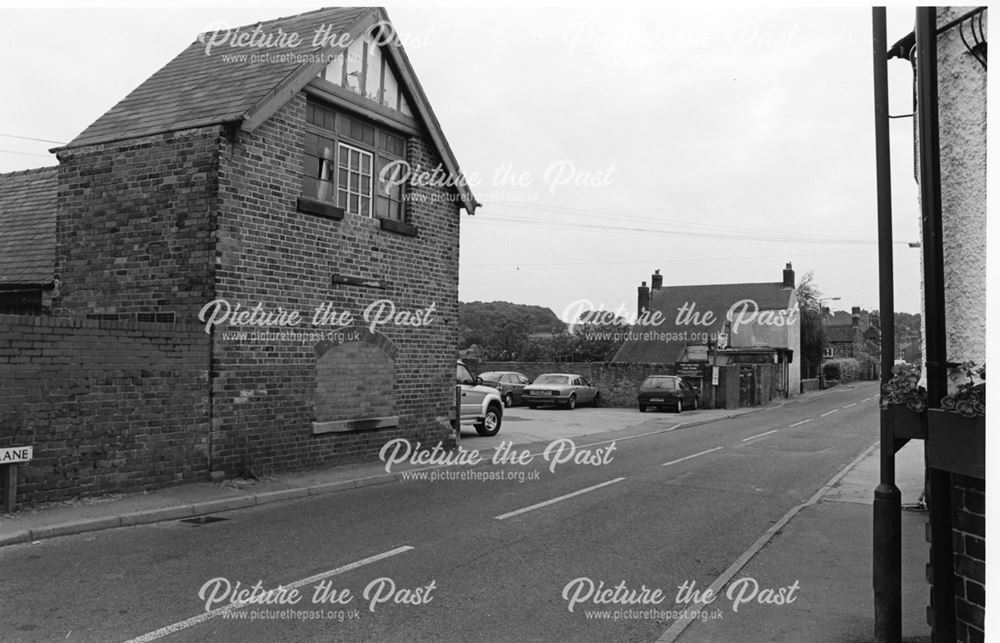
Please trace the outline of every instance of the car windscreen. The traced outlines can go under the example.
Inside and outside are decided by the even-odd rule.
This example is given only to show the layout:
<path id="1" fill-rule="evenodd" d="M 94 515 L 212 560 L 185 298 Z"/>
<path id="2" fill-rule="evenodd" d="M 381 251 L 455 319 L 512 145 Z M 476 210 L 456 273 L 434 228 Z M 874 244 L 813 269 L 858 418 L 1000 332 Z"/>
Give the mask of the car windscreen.
<path id="1" fill-rule="evenodd" d="M 646 379 L 640 387 L 644 389 L 650 389 L 675 390 L 675 381 L 671 378 L 666 378 L 652 377 Z"/>
<path id="2" fill-rule="evenodd" d="M 570 381 L 570 376 L 565 375 L 545 374 L 539 376 L 532 384 L 548 384 L 559 385 L 568 384 Z"/>
<path id="3" fill-rule="evenodd" d="M 502 373 L 496 372 L 485 372 L 479 376 L 484 380 L 497 381 Z"/>

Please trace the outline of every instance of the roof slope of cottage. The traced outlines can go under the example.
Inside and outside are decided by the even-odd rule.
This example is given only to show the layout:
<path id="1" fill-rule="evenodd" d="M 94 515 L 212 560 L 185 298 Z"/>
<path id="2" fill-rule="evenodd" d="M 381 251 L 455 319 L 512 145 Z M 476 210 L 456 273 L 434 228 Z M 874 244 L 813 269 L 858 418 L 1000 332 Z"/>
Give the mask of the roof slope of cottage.
<path id="1" fill-rule="evenodd" d="M 250 55 L 273 54 L 307 55 L 320 49 L 311 42 L 316 29 L 330 25 L 333 33 L 345 33 L 371 8 L 361 7 L 324 9 L 258 23 L 263 34 L 276 34 L 279 29 L 286 33 L 298 33 L 302 42 L 299 46 L 274 48 L 232 47 L 225 42 L 206 50 L 213 33 L 202 34 L 178 55 L 131 92 L 69 143 L 69 148 L 121 140 L 192 127 L 239 121 L 275 87 L 302 65 L 290 55 L 287 61 L 250 62 Z M 235 38 L 236 29 L 251 35 L 256 24 L 230 30 L 230 39 Z M 247 59 L 240 61 L 229 57 L 245 55 Z M 220 39 L 225 32 L 219 30 Z"/>
<path id="2" fill-rule="evenodd" d="M 202 34 L 176 57 L 141 84 L 65 146 L 52 151 L 124 140 L 172 131 L 228 123 L 237 124 L 251 132 L 298 92 L 324 68 L 331 54 L 345 48 L 341 36 L 359 37 L 375 25 L 390 25 L 385 9 L 374 7 L 327 8 L 232 29 L 226 41 L 222 41 L 225 31 Z M 415 115 L 425 126 L 447 170 L 454 176 L 462 175 L 456 158 L 398 39 L 388 39 L 382 48 L 401 69 L 400 82 L 408 92 Z M 456 188 L 468 213 L 472 214 L 479 205 L 463 180 Z M 272 47 L 230 46 L 234 40 L 252 45 L 255 31 L 261 33 L 256 43 L 269 36 L 273 37 Z M 297 46 L 278 45 L 279 36 L 298 34 Z M 263 62 L 253 59 L 253 55 L 269 57 Z"/>
<path id="3" fill-rule="evenodd" d="M 38 285 L 51 283 L 54 272 L 56 236 L 57 184 L 57 166 L 0 174 L 0 285 Z"/>
<path id="4" fill-rule="evenodd" d="M 857 331 L 856 327 L 844 325 L 839 325 L 826 328 L 827 340 L 831 343 L 853 343 L 857 335 Z"/>
<path id="5" fill-rule="evenodd" d="M 722 330 L 730 307 L 743 300 L 752 300 L 760 311 L 788 309 L 794 302 L 794 291 L 784 286 L 782 282 L 770 283 L 758 283 L 670 286 L 659 288 L 650 293 L 649 310 L 661 312 L 664 322 L 657 326 L 635 326 L 633 333 L 640 334 L 650 331 L 651 337 L 625 341 L 612 361 L 618 362 L 659 363 L 673 363 L 681 359 L 688 344 L 696 342 L 687 338 L 696 333 L 715 334 Z M 714 317 L 714 324 L 707 326 L 691 323 L 678 323 L 679 309 L 687 304 L 699 316 L 711 311 Z"/>

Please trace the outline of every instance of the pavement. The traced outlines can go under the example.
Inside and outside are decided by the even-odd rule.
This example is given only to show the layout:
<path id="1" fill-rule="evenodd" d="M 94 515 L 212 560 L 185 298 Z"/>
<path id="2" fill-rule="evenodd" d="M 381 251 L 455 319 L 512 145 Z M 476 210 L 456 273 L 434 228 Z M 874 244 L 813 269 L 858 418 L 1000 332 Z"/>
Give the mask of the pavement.
<path id="1" fill-rule="evenodd" d="M 872 559 L 871 544 L 873 491 L 878 482 L 879 454 L 876 444 L 850 464 L 806 503 L 793 510 L 768 533 L 733 572 L 733 578 L 785 579 L 793 569 L 801 586 L 830 588 L 820 601 L 815 596 L 785 604 L 779 618 L 759 610 L 755 614 L 741 612 L 738 618 L 690 621 L 686 626 L 664 634 L 663 640 L 696 641 L 827 641 L 840 643 L 871 640 L 873 616 Z M 22 508 L 14 514 L 0 515 L 0 547 L 55 537 L 178 519 L 197 520 L 222 512 L 401 481 L 403 471 L 432 467 L 397 465 L 388 473 L 382 461 L 271 475 L 263 479 L 192 483 L 142 493 L 120 494 Z M 679 430 L 751 413 L 768 412 L 818 396 L 834 394 L 849 387 L 841 387 L 751 409 L 693 411 L 680 415 L 665 413 L 639 414 L 633 409 L 580 409 L 568 420 L 565 411 L 546 415 L 546 410 L 508 409 L 500 435 L 482 439 L 468 427 L 462 427 L 461 448 L 488 453 L 503 440 L 539 452 L 551 439 L 568 438 L 584 444 L 588 437 L 630 439 L 664 431 Z M 930 590 L 923 576 L 929 548 L 924 541 L 926 514 L 916 508 L 923 485 L 923 443 L 913 440 L 896 454 L 896 476 L 903 503 L 903 637 L 907 643 L 930 641 L 925 615 Z M 621 426 L 609 433 L 608 426 Z"/>

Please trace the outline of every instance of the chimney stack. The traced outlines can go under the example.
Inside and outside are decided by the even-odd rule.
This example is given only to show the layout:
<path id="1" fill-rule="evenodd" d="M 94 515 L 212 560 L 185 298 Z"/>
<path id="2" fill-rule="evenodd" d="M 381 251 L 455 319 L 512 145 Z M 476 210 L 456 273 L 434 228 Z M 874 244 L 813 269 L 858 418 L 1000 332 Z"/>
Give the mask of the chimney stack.
<path id="1" fill-rule="evenodd" d="M 795 274 L 792 268 L 792 263 L 788 262 L 783 272 L 783 288 L 795 289 Z"/>
<path id="2" fill-rule="evenodd" d="M 657 269 L 652 276 L 652 280 L 651 287 L 653 291 L 657 290 L 662 288 L 663 281 L 663 277 L 660 273 L 660 269 Z"/>
<path id="3" fill-rule="evenodd" d="M 852 327 L 857 328 L 859 324 L 860 320 L 861 312 L 861 308 L 858 306 L 854 306 L 852 309 Z"/>
<path id="4" fill-rule="evenodd" d="M 645 281 L 641 281 L 641 285 L 638 289 L 637 316 L 641 316 L 645 311 L 649 310 L 650 290 Z"/>

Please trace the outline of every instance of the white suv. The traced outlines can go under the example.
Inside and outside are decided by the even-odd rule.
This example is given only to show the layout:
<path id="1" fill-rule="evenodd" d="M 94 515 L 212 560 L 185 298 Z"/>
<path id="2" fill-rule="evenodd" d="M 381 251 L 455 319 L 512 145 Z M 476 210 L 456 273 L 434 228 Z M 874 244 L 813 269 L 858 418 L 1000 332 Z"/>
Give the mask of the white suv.
<path id="1" fill-rule="evenodd" d="M 491 436 L 496 435 L 501 425 L 503 412 L 503 404 L 499 391 L 494 388 L 482 385 L 482 379 L 473 375 L 466 365 L 462 361 L 457 361 L 456 377 L 460 400 L 460 422 L 465 423 L 472 423 L 480 436 Z"/>

